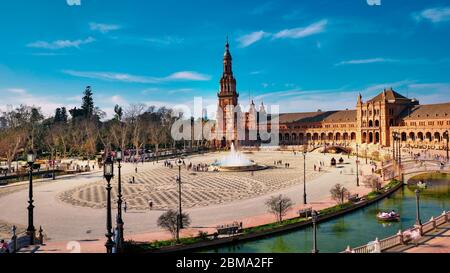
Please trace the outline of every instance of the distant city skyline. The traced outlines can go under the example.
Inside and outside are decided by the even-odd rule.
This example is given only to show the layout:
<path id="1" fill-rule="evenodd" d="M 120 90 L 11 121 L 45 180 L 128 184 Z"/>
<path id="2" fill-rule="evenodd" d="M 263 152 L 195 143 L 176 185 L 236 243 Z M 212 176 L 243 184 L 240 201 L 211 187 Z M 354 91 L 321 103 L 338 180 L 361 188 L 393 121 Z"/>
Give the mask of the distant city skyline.
<path id="1" fill-rule="evenodd" d="M 385 88 L 392 88 L 403 95 L 420 100 L 424 104 L 450 101 L 449 57 L 450 39 L 450 4 L 446 1 L 382 1 L 381 6 L 369 6 L 366 0 L 301 2 L 295 1 L 211 1 L 201 0 L 193 2 L 167 1 L 80 1 L 58 0 L 33 1 L 17 0 L 3 3 L 0 19 L 2 39 L 0 57 L 0 110 L 6 110 L 7 105 L 17 106 L 23 104 L 39 106 L 46 115 L 51 115 L 57 107 L 71 108 L 80 105 L 83 90 L 88 85 L 92 86 L 96 103 L 111 119 L 115 103 L 125 106 L 132 103 L 171 107 L 180 104 L 192 105 L 195 97 L 202 97 L 206 104 L 215 104 L 222 70 L 222 60 L 225 41 L 229 36 L 235 76 L 241 104 L 251 100 L 280 105 L 280 112 L 304 112 L 321 110 L 354 109 L 356 104 L 355 98 L 360 92 L 365 99 L 374 96 Z"/>

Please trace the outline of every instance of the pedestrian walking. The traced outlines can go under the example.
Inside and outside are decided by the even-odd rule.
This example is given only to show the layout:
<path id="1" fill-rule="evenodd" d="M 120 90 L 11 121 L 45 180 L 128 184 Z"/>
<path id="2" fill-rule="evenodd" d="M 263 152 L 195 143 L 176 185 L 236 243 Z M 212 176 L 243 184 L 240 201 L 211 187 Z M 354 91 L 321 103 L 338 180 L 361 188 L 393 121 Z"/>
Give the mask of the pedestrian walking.
<path id="1" fill-rule="evenodd" d="M 151 210 L 153 210 L 153 203 L 150 199 L 149 204 L 150 211 Z"/>
<path id="2" fill-rule="evenodd" d="M 125 200 L 124 205 L 124 212 L 127 213 L 127 203 Z"/>
<path id="3" fill-rule="evenodd" d="M 4 241 L 6 240 L 1 240 L 0 243 L 0 250 L 5 251 L 3 252 L 9 253 L 9 246 L 7 242 Z"/>

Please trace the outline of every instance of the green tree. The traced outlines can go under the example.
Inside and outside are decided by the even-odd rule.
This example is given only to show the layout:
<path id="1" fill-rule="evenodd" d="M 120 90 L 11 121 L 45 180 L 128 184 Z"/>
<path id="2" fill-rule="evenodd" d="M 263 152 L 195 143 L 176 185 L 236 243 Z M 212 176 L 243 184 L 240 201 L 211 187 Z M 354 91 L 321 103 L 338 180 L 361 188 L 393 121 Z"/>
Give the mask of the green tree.
<path id="1" fill-rule="evenodd" d="M 90 86 L 87 86 L 84 92 L 84 95 L 82 99 L 82 104 L 81 109 L 83 110 L 84 116 L 84 117 L 89 118 L 90 118 L 93 116 L 95 109 L 92 90 Z"/>
<path id="2" fill-rule="evenodd" d="M 121 121 L 123 116 L 123 111 L 122 107 L 118 106 L 120 105 L 115 105 L 114 109 L 115 115 L 114 114 L 114 119 L 118 121 Z"/>
<path id="3" fill-rule="evenodd" d="M 68 116 L 66 107 L 62 107 L 61 110 L 61 122 L 66 123 L 67 123 L 68 119 Z"/>

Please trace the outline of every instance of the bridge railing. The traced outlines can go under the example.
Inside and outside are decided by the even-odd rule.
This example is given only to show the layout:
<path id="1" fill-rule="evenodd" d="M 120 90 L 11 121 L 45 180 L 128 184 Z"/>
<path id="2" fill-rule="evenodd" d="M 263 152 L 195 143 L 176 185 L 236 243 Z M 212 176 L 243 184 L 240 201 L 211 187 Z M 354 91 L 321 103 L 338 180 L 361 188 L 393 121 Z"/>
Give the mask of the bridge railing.
<path id="1" fill-rule="evenodd" d="M 376 239 L 376 240 L 365 245 L 354 248 L 352 249 L 349 245 L 343 253 L 379 253 L 385 251 L 394 247 L 404 245 L 417 240 L 420 239 L 421 236 L 434 230 L 438 227 L 449 222 L 450 220 L 450 211 L 444 211 L 441 215 L 437 217 L 433 217 L 428 221 L 420 226 L 415 226 L 403 232 L 401 230 L 395 235 L 385 238 L 381 240 Z"/>

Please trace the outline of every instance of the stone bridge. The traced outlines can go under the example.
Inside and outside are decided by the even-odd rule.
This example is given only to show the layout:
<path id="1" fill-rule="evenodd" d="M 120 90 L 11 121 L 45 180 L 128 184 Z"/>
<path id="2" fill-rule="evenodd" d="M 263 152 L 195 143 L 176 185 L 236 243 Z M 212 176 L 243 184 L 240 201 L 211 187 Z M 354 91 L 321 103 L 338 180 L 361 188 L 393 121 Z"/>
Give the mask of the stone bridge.
<path id="1" fill-rule="evenodd" d="M 403 160 L 401 166 L 401 173 L 403 176 L 403 180 L 405 183 L 410 179 L 415 176 L 422 174 L 429 173 L 450 173 L 450 163 L 444 163 L 440 161 L 436 160 L 417 160 L 409 159 L 407 160 Z M 394 178 L 399 176 L 399 170 L 391 162 L 383 166 L 382 171 L 386 180 Z"/>

